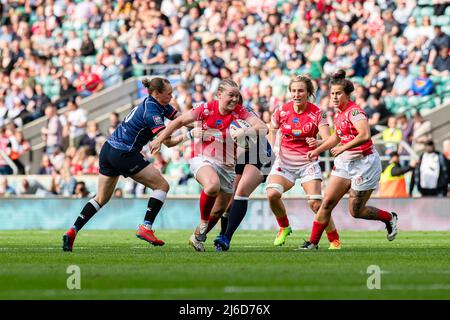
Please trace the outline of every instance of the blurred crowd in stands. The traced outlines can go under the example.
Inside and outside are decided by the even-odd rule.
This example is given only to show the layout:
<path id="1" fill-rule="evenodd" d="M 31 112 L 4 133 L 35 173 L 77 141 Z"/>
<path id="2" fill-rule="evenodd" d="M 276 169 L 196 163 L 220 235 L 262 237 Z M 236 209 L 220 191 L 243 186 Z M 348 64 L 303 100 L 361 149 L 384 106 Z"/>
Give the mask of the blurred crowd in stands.
<path id="1" fill-rule="evenodd" d="M 356 85 L 354 100 L 366 110 L 373 135 L 379 133 L 386 146 L 382 151 L 387 155 L 394 151 L 407 156 L 408 149 L 398 144 L 402 141 L 420 155 L 431 137 L 431 125 L 416 110 L 426 111 L 450 98 L 449 76 L 450 10 L 447 0 L 249 0 L 245 1 L 225 0 L 134 0 L 18 0 L 0 2 L 1 25 L 0 40 L 0 148 L 17 166 L 19 173 L 25 173 L 25 169 L 19 158 L 31 149 L 20 131 L 30 122 L 45 116 L 47 123 L 41 131 L 47 148 L 38 174 L 54 175 L 51 192 L 55 194 L 73 194 L 77 188 L 84 189 L 76 181 L 77 176 L 98 173 L 98 149 L 120 121 L 117 114 L 111 114 L 109 131 L 101 133 L 95 121 L 88 121 L 87 111 L 78 106 L 83 99 L 134 76 L 162 74 L 170 80 L 174 87 L 173 106 L 183 113 L 197 103 L 213 99 L 220 79 L 231 77 L 241 85 L 245 106 L 251 106 L 267 124 L 275 108 L 289 100 L 288 84 L 293 75 L 308 73 L 315 82 L 317 91 L 313 102 L 326 111 L 331 125 L 334 111 L 329 106 L 327 82 L 330 74 L 340 68 L 345 69 Z M 183 183 L 191 177 L 187 163 L 189 156 L 183 146 L 152 159 L 161 171 Z M 0 155 L 0 174 L 12 174 L 11 168 Z M 445 143 L 444 155 L 450 157 L 449 143 Z M 2 185 L 0 195 L 7 188 Z"/>

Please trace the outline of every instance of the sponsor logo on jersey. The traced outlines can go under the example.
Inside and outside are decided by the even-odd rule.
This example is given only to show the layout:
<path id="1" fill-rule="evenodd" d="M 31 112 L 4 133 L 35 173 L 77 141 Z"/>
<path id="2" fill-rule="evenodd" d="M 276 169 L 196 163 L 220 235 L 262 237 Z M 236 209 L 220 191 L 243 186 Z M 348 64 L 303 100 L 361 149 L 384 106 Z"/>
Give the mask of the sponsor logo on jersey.
<path id="1" fill-rule="evenodd" d="M 283 127 L 286 129 L 290 130 L 292 128 L 291 125 L 287 124 L 286 123 Z"/>
<path id="2" fill-rule="evenodd" d="M 325 112 L 321 112 L 321 117 L 322 119 L 326 119 L 327 118 L 327 114 Z"/>
<path id="3" fill-rule="evenodd" d="M 298 129 L 293 129 L 292 132 L 292 134 L 296 137 L 300 136 L 302 132 L 302 130 Z"/>
<path id="4" fill-rule="evenodd" d="M 360 113 L 359 110 L 355 110 L 357 109 L 353 110 L 352 109 L 351 114 L 352 116 L 356 116 Z"/>
<path id="5" fill-rule="evenodd" d="M 153 116 L 153 120 L 156 125 L 162 125 L 163 123 L 163 121 L 161 117 L 159 116 Z"/>

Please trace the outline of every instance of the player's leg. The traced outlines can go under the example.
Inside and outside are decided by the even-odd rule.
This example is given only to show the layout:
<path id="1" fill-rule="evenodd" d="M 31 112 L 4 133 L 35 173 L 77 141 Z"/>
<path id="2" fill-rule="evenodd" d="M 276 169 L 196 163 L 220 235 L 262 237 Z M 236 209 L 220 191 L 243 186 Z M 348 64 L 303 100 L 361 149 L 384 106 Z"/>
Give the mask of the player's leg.
<path id="1" fill-rule="evenodd" d="M 222 235 L 224 235 L 227 229 L 229 218 L 231 208 L 234 202 L 233 200 L 238 185 L 239 185 L 242 174 L 243 173 L 239 174 L 236 173 L 235 188 L 235 190 L 233 196 L 232 196 L 228 205 L 225 211 L 221 216 L 220 218 L 221 222 L 221 229 L 219 234 Z"/>
<path id="2" fill-rule="evenodd" d="M 292 232 L 286 213 L 286 209 L 282 200 L 282 194 L 286 191 L 290 190 L 294 185 L 294 180 L 290 180 L 283 176 L 276 174 L 271 174 L 268 178 L 268 182 L 266 186 L 268 201 L 269 199 L 269 204 L 272 211 L 275 215 L 280 228 L 276 236 L 274 241 L 274 245 L 279 246 L 284 244 L 287 236 Z"/>
<path id="3" fill-rule="evenodd" d="M 349 206 L 349 210 L 352 216 L 356 218 L 370 220 L 378 220 L 384 222 L 388 233 L 387 237 L 389 241 L 393 241 L 398 231 L 397 228 L 397 214 L 393 212 L 392 213 L 370 206 L 366 206 L 367 202 L 372 194 L 373 190 L 358 191 L 350 188 Z"/>
<path id="4" fill-rule="evenodd" d="M 211 212 L 214 206 L 221 189 L 220 180 L 218 174 L 213 166 L 209 164 L 204 164 L 194 173 L 196 180 L 204 187 L 200 195 L 200 205 L 199 203 L 201 217 L 199 226 L 196 229 L 190 238 L 189 243 L 196 251 L 205 251 L 204 248 L 203 243 L 206 239 L 206 233 Z"/>
<path id="5" fill-rule="evenodd" d="M 299 249 L 309 250 L 317 248 L 321 237 L 323 232 L 327 226 L 331 217 L 331 213 L 334 208 L 340 200 L 345 194 L 349 189 L 351 184 L 351 180 L 337 176 L 331 175 L 322 203 L 315 217 L 311 234 L 310 240 L 305 242 Z"/>
<path id="6" fill-rule="evenodd" d="M 220 218 L 227 208 L 232 198 L 233 194 L 231 193 L 220 192 L 215 201 L 214 206 L 209 217 L 208 224 L 205 234 L 206 235 L 211 230 L 212 230 L 217 223 Z"/>
<path id="7" fill-rule="evenodd" d="M 225 235 L 230 242 L 233 235 L 236 230 L 239 226 L 246 214 L 248 206 L 248 199 L 252 192 L 263 182 L 264 178 L 260 171 L 256 166 L 252 165 L 245 165 L 244 171 L 240 180 L 237 186 L 232 207 L 231 207 L 227 229 Z"/>
<path id="8" fill-rule="evenodd" d="M 169 185 L 159 171 L 151 165 L 148 165 L 130 178 L 153 190 L 147 205 L 147 208 L 143 224 L 139 226 L 136 235 L 139 238 L 152 244 L 152 245 L 159 246 L 164 245 L 165 242 L 155 237 L 152 226 L 165 201 L 169 189 Z"/>
<path id="9" fill-rule="evenodd" d="M 84 206 L 79 216 L 76 220 L 74 224 L 63 236 L 63 251 L 72 251 L 74 242 L 76 235 L 81 229 L 98 211 L 104 205 L 109 201 L 112 195 L 118 180 L 120 176 L 106 176 L 99 173 L 98 184 L 98 188 L 96 196 L 92 199 Z"/>
<path id="10" fill-rule="evenodd" d="M 314 179 L 309 181 L 302 184 L 302 186 L 308 198 L 308 203 L 310 208 L 316 215 L 318 211 L 322 202 L 321 187 L 321 180 Z M 330 245 L 329 249 L 341 249 L 341 244 L 339 239 L 339 235 L 336 228 L 332 217 L 330 217 L 330 220 L 325 230 L 329 241 Z"/>

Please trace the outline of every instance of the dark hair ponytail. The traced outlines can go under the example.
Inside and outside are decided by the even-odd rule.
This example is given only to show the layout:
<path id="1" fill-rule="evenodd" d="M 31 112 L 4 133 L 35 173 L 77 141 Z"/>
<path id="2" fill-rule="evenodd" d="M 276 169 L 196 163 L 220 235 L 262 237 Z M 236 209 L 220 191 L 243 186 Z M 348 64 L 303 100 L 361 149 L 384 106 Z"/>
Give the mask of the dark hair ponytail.
<path id="1" fill-rule="evenodd" d="M 339 85 L 343 86 L 344 90 L 344 92 L 348 95 L 350 95 L 354 90 L 354 86 L 352 82 L 350 80 L 346 79 L 346 72 L 342 69 L 340 69 L 331 75 L 330 84 L 330 86 L 335 85 Z"/>
<path id="2" fill-rule="evenodd" d="M 142 81 L 142 83 L 148 90 L 149 94 L 151 94 L 155 91 L 159 92 L 157 93 L 161 93 L 163 92 L 166 85 L 170 85 L 170 83 L 167 79 L 158 77 L 154 77 L 156 78 L 149 79 L 147 78 Z"/>

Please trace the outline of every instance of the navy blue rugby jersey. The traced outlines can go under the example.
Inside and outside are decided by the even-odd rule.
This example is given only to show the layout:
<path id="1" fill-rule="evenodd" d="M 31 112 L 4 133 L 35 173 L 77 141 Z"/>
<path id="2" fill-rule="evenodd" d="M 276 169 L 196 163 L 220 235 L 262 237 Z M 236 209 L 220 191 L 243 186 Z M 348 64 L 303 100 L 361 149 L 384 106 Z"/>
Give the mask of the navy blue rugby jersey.
<path id="1" fill-rule="evenodd" d="M 156 136 L 159 132 L 165 128 L 164 119 L 167 118 L 172 121 L 178 112 L 171 105 L 163 106 L 157 102 L 158 101 L 151 96 L 147 96 L 139 105 L 132 109 L 123 121 L 119 125 L 108 140 L 111 146 L 117 149 L 130 152 L 140 152 L 145 145 Z"/>

